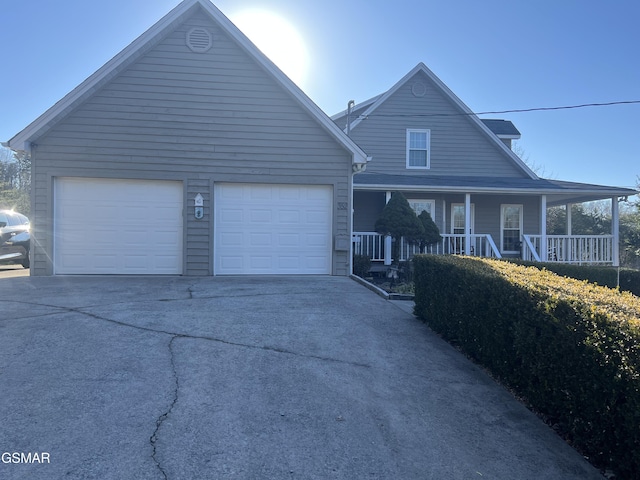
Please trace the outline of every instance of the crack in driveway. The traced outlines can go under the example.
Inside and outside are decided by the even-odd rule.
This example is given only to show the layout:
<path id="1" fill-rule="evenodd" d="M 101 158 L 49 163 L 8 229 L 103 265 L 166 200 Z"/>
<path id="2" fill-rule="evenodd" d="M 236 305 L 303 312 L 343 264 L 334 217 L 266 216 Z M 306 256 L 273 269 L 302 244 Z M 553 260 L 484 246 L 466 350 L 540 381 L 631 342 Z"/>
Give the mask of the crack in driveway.
<path id="1" fill-rule="evenodd" d="M 21 318 L 18 320 L 22 320 L 66 313 L 75 313 L 95 320 L 154 334 L 166 335 L 170 337 L 168 345 L 173 383 L 171 399 L 167 408 L 156 420 L 155 428 L 149 439 L 152 452 L 151 457 L 156 467 L 165 480 L 169 478 L 162 464 L 158 449 L 158 443 L 162 427 L 176 406 L 179 396 L 180 381 L 176 364 L 176 353 L 174 349 L 174 342 L 178 339 L 204 340 L 234 347 L 238 347 L 265 351 L 305 358 L 364 368 L 371 368 L 370 364 L 349 361 L 325 356 L 302 353 L 283 348 L 266 345 L 260 345 L 235 342 L 207 335 L 195 335 L 137 325 L 106 317 L 86 310 L 88 308 L 96 308 L 96 306 L 90 307 L 68 307 L 43 303 L 18 301 L 18 303 L 35 307 L 43 307 L 55 309 L 55 311 Z M 213 297 L 198 297 L 194 299 L 192 286 L 188 288 L 189 298 L 180 300 L 212 298 Z M 148 301 L 168 301 L 166 300 L 158 299 Z"/>
<path id="2" fill-rule="evenodd" d="M 165 421 L 171 413 L 178 400 L 180 384 L 175 362 L 175 353 L 173 349 L 173 343 L 179 336 L 173 336 L 168 344 L 173 381 L 174 381 L 173 398 L 167 410 L 159 416 L 156 422 L 156 427 L 149 440 L 152 448 L 152 457 L 158 469 L 162 474 L 165 479 L 168 479 L 167 473 L 162 466 L 157 454 L 157 443 L 160 430 Z"/>
<path id="3" fill-rule="evenodd" d="M 355 362 L 317 355 L 306 354 L 283 348 L 265 345 L 255 345 L 231 341 L 207 335 L 194 335 L 137 325 L 109 318 L 90 312 L 83 310 L 87 308 L 95 308 L 95 306 L 87 307 L 68 307 L 32 302 L 18 302 L 26 305 L 55 308 L 63 312 L 76 313 L 98 320 L 142 331 L 167 335 L 174 337 L 204 340 L 223 344 L 231 346 L 267 351 L 307 358 L 338 363 L 367 368 L 372 367 L 368 364 Z M 61 312 L 53 312 L 46 314 L 41 314 L 36 316 L 19 318 L 22 320 L 43 316 L 59 314 Z M 111 306 L 115 304 L 108 304 Z"/>

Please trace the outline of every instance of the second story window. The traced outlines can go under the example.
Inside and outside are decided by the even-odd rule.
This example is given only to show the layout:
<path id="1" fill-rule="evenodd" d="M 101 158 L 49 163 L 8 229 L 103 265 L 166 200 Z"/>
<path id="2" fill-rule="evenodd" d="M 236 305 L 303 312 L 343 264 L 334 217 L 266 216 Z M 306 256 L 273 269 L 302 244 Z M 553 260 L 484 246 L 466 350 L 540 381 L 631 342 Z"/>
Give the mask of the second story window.
<path id="1" fill-rule="evenodd" d="M 430 130 L 407 129 L 406 152 L 406 167 L 409 169 L 430 169 L 430 156 L 429 152 L 430 146 Z"/>

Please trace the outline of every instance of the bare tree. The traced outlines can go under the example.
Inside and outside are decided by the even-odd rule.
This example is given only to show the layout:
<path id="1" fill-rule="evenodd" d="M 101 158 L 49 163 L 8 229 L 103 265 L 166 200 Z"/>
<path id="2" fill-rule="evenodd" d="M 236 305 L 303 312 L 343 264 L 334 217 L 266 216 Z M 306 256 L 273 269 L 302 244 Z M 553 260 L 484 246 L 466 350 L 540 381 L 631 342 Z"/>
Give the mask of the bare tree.
<path id="1" fill-rule="evenodd" d="M 531 160 L 529 155 L 518 141 L 514 141 L 512 144 L 512 150 L 533 172 L 540 177 L 547 178 L 555 178 L 555 174 L 551 173 L 548 176 L 546 173 L 546 168 L 544 165 L 536 163 L 535 161 Z"/>

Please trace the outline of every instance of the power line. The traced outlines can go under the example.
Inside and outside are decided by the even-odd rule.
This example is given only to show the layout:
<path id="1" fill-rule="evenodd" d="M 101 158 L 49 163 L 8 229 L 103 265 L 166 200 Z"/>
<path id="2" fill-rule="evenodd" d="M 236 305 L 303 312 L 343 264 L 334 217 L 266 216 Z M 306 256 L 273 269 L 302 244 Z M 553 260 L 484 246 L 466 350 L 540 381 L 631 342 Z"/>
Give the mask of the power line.
<path id="1" fill-rule="evenodd" d="M 640 100 L 630 100 L 628 101 L 605 102 L 603 103 L 592 103 L 575 105 L 565 106 L 547 107 L 543 107 L 524 109 L 516 109 L 512 110 L 496 111 L 479 112 L 476 114 L 493 114 L 512 113 L 516 113 L 536 111 L 547 111 L 554 110 L 573 109 L 591 107 L 597 107 L 617 105 L 630 104 L 640 104 Z"/>
<path id="2" fill-rule="evenodd" d="M 416 114 L 378 114 L 374 113 L 370 115 L 361 115 L 358 117 L 364 119 L 370 116 L 385 117 L 424 117 L 447 116 L 466 116 L 492 114 L 520 113 L 540 111 L 545 111 L 562 110 L 583 108 L 592 107 L 600 107 L 618 105 L 640 104 L 640 100 L 629 100 L 627 101 L 621 101 L 597 103 L 591 103 L 565 106 L 541 107 L 522 109 L 501 110 L 465 113 L 438 113 Z"/>

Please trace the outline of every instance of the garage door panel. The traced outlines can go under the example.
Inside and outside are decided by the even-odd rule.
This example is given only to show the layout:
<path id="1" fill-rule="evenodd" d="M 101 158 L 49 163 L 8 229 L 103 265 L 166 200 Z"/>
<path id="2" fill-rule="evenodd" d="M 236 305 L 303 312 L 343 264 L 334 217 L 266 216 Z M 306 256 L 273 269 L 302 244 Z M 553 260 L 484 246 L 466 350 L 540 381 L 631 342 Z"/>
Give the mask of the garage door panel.
<path id="1" fill-rule="evenodd" d="M 331 257 L 332 187 L 326 186 L 242 184 L 215 184 L 216 210 L 215 221 L 214 274 L 329 274 L 331 270 Z M 235 204 L 237 214 L 231 219 L 229 214 Z M 237 217 L 242 217 L 246 221 L 238 222 Z"/>
<path id="2" fill-rule="evenodd" d="M 59 274 L 182 274 L 183 234 L 182 216 L 183 204 L 182 182 L 83 178 L 57 178 L 55 182 L 54 217 L 54 272 Z"/>

